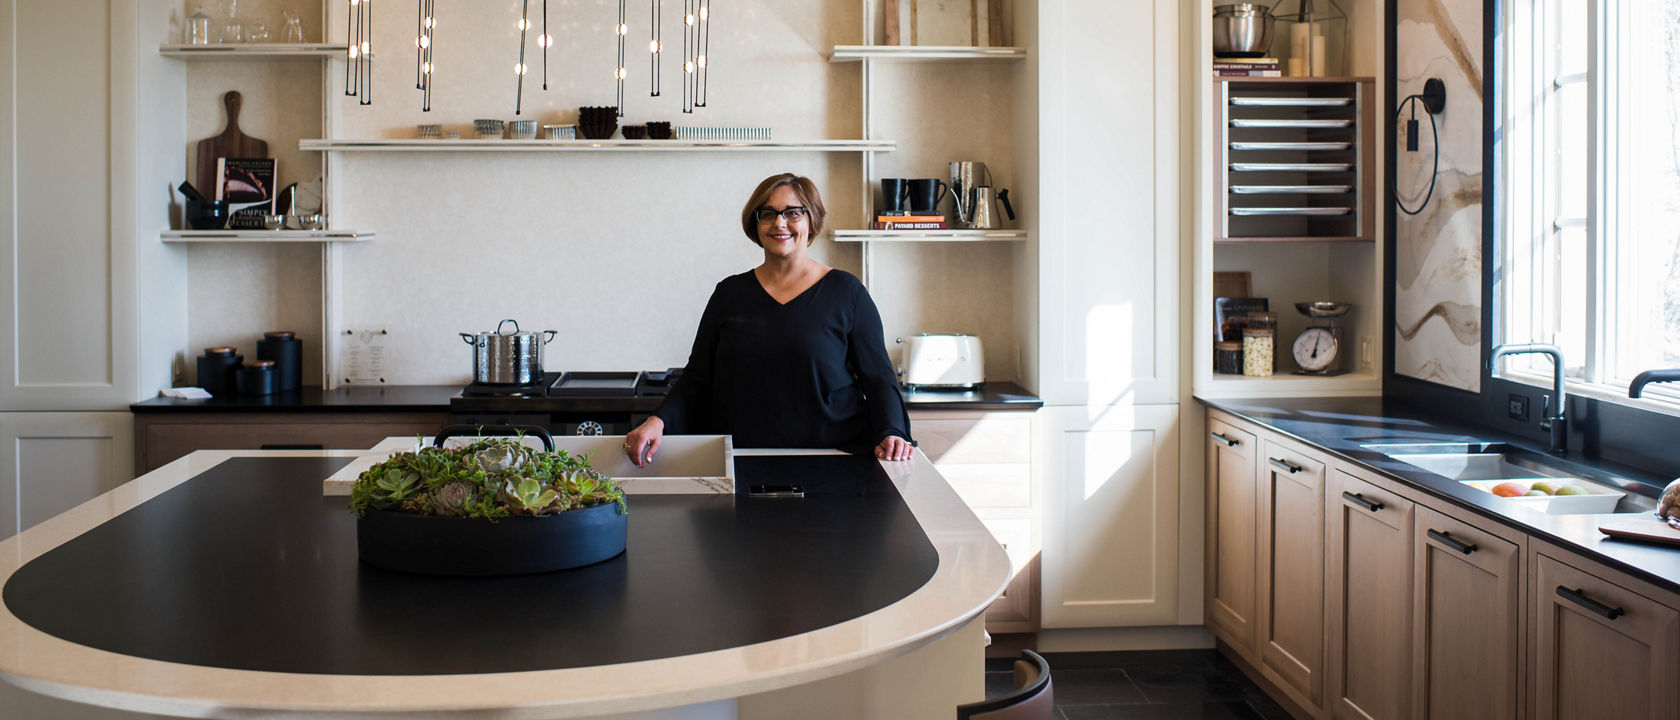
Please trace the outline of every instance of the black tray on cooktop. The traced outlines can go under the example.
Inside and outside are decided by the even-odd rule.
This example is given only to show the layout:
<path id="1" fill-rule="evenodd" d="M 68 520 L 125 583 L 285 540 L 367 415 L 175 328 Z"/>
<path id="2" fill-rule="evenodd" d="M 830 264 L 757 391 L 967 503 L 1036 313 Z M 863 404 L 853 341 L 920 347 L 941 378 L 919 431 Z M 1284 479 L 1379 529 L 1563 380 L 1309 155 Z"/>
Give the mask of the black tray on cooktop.
<path id="1" fill-rule="evenodd" d="M 547 394 L 551 397 L 571 397 L 634 396 L 642 375 L 641 371 L 602 371 L 600 372 L 564 372 L 550 387 Z"/>

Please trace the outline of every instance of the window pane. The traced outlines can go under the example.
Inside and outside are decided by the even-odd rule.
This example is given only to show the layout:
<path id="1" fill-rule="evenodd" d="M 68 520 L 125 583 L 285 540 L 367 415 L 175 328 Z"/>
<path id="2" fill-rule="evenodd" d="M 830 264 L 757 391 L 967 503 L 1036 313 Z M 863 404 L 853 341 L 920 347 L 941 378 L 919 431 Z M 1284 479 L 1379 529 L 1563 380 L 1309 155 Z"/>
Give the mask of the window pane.
<path id="1" fill-rule="evenodd" d="M 1673 36 L 1680 31 L 1680 0 L 1650 0 L 1620 3 L 1622 41 L 1619 45 L 1616 134 L 1608 148 L 1615 172 L 1617 226 L 1615 235 L 1616 303 L 1610 327 L 1615 351 L 1611 370 L 1615 380 L 1625 381 L 1639 371 L 1660 367 L 1680 367 L 1680 246 L 1680 47 Z"/>
<path id="2" fill-rule="evenodd" d="M 1566 363 L 1566 374 L 1571 377 L 1583 377 L 1587 351 L 1587 329 L 1589 304 L 1588 293 L 1588 236 L 1584 227 L 1569 227 L 1558 231 L 1559 249 L 1557 260 L 1557 289 L 1554 306 L 1554 343 L 1562 350 Z M 1546 373 L 1550 373 L 1549 360 L 1544 360 L 1536 365 Z"/>
<path id="3" fill-rule="evenodd" d="M 1587 212 L 1589 170 L 1588 163 L 1589 132 L 1588 127 L 1588 84 L 1583 82 L 1575 82 L 1558 89 L 1555 95 L 1557 168 L 1557 189 L 1558 193 L 1556 211 L 1558 218 L 1585 219 Z"/>
<path id="4" fill-rule="evenodd" d="M 1558 75 L 1567 75 L 1588 72 L 1588 36 L 1589 32 L 1587 10 L 1589 3 L 1584 0 L 1564 0 L 1554 3 L 1559 14 L 1558 56 L 1559 60 Z"/>

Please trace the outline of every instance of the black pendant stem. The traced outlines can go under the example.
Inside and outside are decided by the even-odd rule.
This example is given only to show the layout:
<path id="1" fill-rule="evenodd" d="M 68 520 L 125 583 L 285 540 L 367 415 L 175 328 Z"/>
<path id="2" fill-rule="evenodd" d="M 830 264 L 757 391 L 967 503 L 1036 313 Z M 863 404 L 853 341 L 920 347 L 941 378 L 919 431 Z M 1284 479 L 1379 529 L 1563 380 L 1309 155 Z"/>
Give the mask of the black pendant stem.
<path id="1" fill-rule="evenodd" d="M 425 0 L 416 0 L 417 10 L 416 15 L 416 89 L 424 90 L 423 79 L 424 47 L 422 40 L 425 33 L 424 28 Z"/>
<path id="2" fill-rule="evenodd" d="M 352 83 L 359 50 L 355 34 L 356 26 L 356 14 L 358 6 L 355 0 L 351 0 L 347 5 L 347 31 L 348 39 L 345 76 L 345 96 L 356 96 Z"/>
<path id="3" fill-rule="evenodd" d="M 697 89 L 696 107 L 706 107 L 708 69 L 710 64 L 709 47 L 710 0 L 697 0 L 700 8 L 697 35 L 699 42 L 697 53 L 696 81 Z"/>
<path id="4" fill-rule="evenodd" d="M 548 0 L 543 0 L 542 9 L 542 32 L 540 38 L 540 44 L 542 45 L 543 63 L 542 89 L 546 91 L 548 88 L 548 53 L 549 47 L 553 42 L 547 31 L 548 7 Z"/>
<path id="5" fill-rule="evenodd" d="M 372 23 L 371 0 L 360 0 L 362 8 L 364 32 L 360 56 L 362 65 L 361 96 L 359 105 L 371 105 L 372 84 L 371 80 L 372 72 L 370 52 L 371 52 Z"/>
<path id="6" fill-rule="evenodd" d="M 650 96 L 658 98 L 661 94 L 661 81 L 662 25 L 662 10 L 663 0 L 650 0 L 651 29 L 650 34 L 650 54 L 651 58 L 650 79 Z"/>
<path id="7" fill-rule="evenodd" d="M 521 114 L 523 81 L 525 70 L 526 31 L 528 27 L 528 16 L 529 0 L 523 0 L 520 27 L 520 39 L 519 62 L 516 68 L 517 81 L 516 96 L 516 106 L 515 115 Z"/>
<path id="8" fill-rule="evenodd" d="M 615 70 L 616 92 L 616 114 L 619 118 L 624 116 L 624 89 L 626 72 L 625 67 L 625 45 L 627 37 L 626 12 L 626 0 L 618 0 L 618 23 L 614 30 L 617 34 L 617 65 Z"/>
<path id="9" fill-rule="evenodd" d="M 683 35 L 683 74 L 681 79 L 682 85 L 682 112 L 689 115 L 693 112 L 696 39 L 694 35 L 696 16 L 696 0 L 684 0 Z"/>

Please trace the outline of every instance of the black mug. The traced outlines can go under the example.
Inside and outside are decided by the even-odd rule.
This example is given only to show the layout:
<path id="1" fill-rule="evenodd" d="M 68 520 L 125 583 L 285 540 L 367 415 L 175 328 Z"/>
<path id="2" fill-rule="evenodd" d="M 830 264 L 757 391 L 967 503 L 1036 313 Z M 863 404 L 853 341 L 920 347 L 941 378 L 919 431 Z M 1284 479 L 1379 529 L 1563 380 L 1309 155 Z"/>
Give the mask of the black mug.
<path id="1" fill-rule="evenodd" d="M 908 181 L 910 211 L 914 214 L 930 214 L 938 212 L 938 205 L 948 191 L 948 186 L 941 180 L 929 178 L 930 179 L 912 179 Z"/>
<path id="2" fill-rule="evenodd" d="M 908 181 L 903 178 L 883 178 L 881 184 L 883 214 L 896 214 L 903 213 L 906 209 L 906 202 L 909 197 Z"/>

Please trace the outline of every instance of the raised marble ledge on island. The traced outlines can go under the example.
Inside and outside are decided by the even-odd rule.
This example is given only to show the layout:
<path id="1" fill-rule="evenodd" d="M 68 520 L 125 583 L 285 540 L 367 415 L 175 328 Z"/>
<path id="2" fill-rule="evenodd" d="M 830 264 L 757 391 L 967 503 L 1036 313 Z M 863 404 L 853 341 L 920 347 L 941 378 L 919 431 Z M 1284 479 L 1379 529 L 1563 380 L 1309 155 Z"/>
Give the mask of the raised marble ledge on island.
<path id="1" fill-rule="evenodd" d="M 236 670 L 157 661 L 90 648 L 35 630 L 0 605 L 0 680 L 49 697 L 128 711 L 203 717 L 320 717 L 541 718 L 852 718 L 945 716 L 956 702 L 970 702 L 983 696 L 983 613 L 1009 580 L 1010 564 L 1001 547 L 919 451 L 911 461 L 880 464 L 938 555 L 935 574 L 916 591 L 874 612 L 810 632 L 723 650 L 615 665 L 512 673 L 415 676 L 344 676 Z M 233 457 L 355 458 L 361 451 L 228 451 L 195 452 L 0 543 L 0 584 L 10 579 L 24 564 Z M 740 451 L 741 455 L 802 455 L 799 451 Z M 94 707 L 86 717 L 127 717 Z M 82 706 L 59 703 L 67 713 Z"/>

